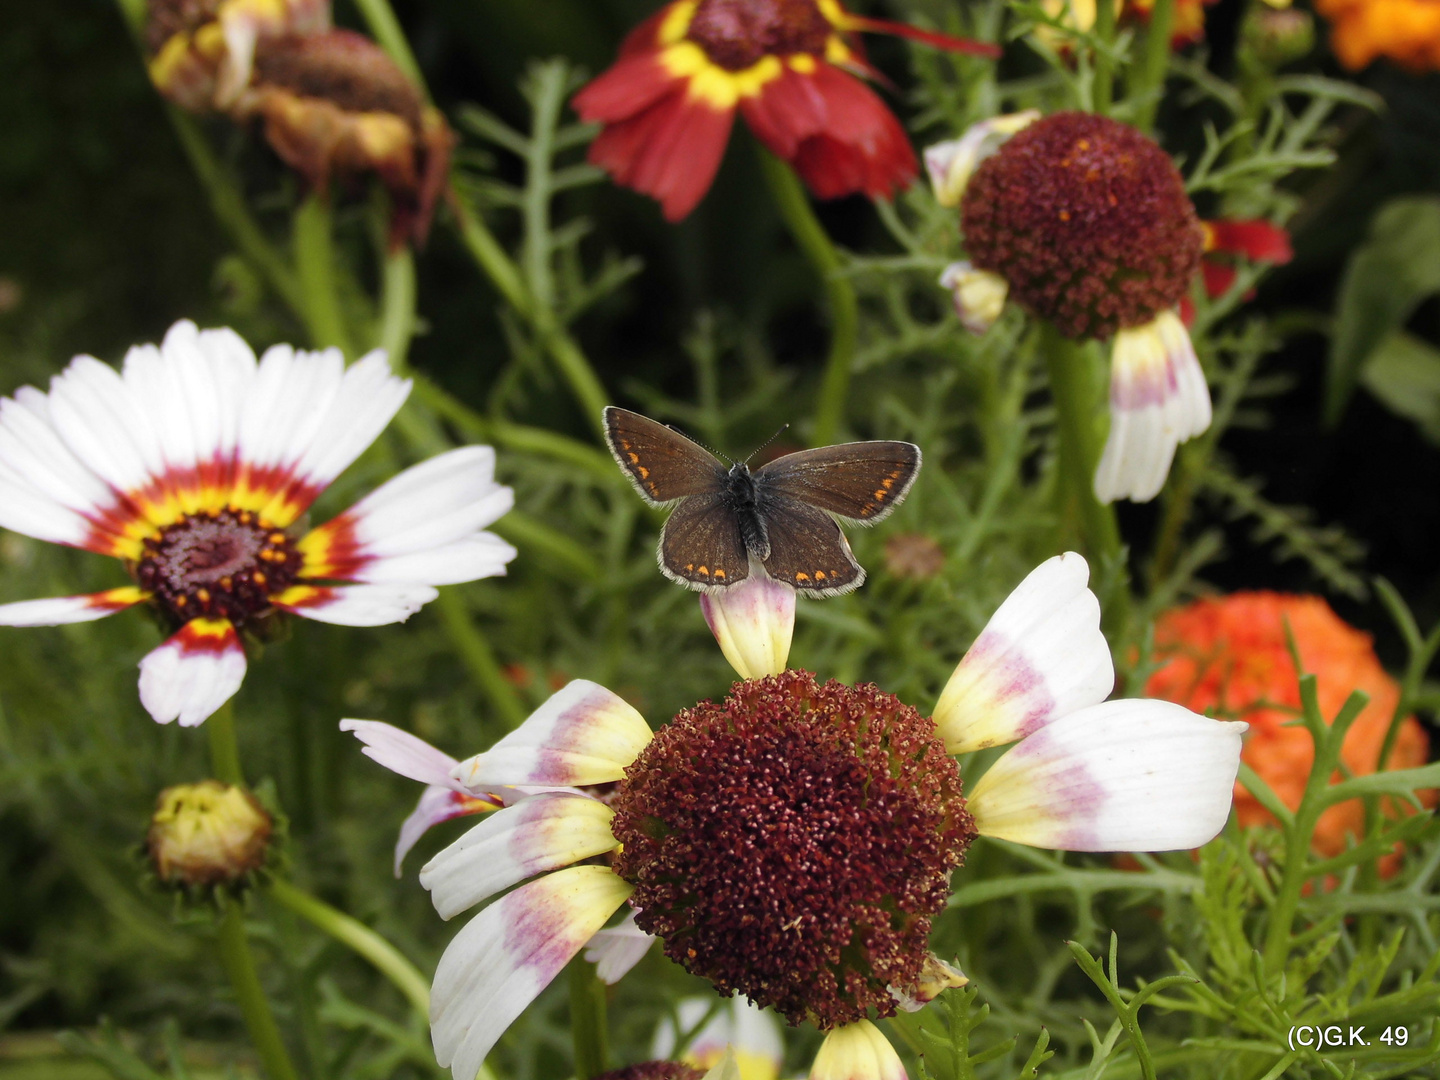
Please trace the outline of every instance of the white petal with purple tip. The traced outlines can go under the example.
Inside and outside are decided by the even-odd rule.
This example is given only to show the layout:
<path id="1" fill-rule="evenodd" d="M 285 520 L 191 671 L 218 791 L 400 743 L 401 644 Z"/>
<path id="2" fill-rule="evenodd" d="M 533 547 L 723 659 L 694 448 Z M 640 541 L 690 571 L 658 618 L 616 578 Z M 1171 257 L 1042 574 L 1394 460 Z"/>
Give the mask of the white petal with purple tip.
<path id="1" fill-rule="evenodd" d="M 705 619 L 726 658 L 742 679 L 755 679 L 784 672 L 792 640 L 795 616 L 796 589 L 787 583 L 775 581 L 759 567 L 753 567 L 750 576 L 741 583 L 713 593 L 702 594 L 699 601 Z"/>
<path id="2" fill-rule="evenodd" d="M 1033 733 L 999 759 L 978 781 L 966 803 L 981 834 L 1039 847 L 1080 851 L 1158 851 L 1194 848 L 1215 837 L 1229 814 L 1245 723 L 1214 721 L 1169 702 L 1141 699 L 1111 701 L 1075 712 Z"/>
<path id="3" fill-rule="evenodd" d="M 618 781 L 651 739 L 651 731 L 639 713 L 616 694 L 589 680 L 574 680 L 551 697 L 518 728 L 501 739 L 492 749 L 457 765 L 451 775 L 472 790 L 491 785 L 536 785 L 583 786 Z"/>
<path id="4" fill-rule="evenodd" d="M 494 811 L 498 805 L 479 799 L 447 786 L 426 786 L 414 810 L 403 822 L 398 836 L 394 854 L 394 876 L 399 879 L 404 858 L 424 834 L 434 826 L 458 817 Z"/>
<path id="5" fill-rule="evenodd" d="M 631 910 L 616 927 L 599 930 L 588 943 L 584 956 L 585 960 L 596 965 L 596 977 L 605 985 L 614 985 L 644 957 L 657 938 L 639 928 L 635 920 L 635 911 Z"/>
<path id="6" fill-rule="evenodd" d="M 388 723 L 356 719 L 342 719 L 339 724 L 340 730 L 353 733 L 363 745 L 362 753 L 383 766 L 398 774 L 425 784 L 441 786 L 458 791 L 461 786 L 449 776 L 450 769 L 456 764 L 456 759 L 414 735 Z"/>
<path id="7" fill-rule="evenodd" d="M 420 884 L 430 892 L 437 912 L 447 920 L 501 890 L 544 871 L 556 869 L 613 849 L 618 845 L 609 828 L 614 813 L 602 803 L 583 795 L 547 794 L 530 797 L 504 809 L 495 811 L 427 863 L 419 875 Z"/>
<path id="8" fill-rule="evenodd" d="M 432 990 L 430 1015 L 434 1048 L 439 1065 L 450 1068 L 455 1080 L 473 1080 L 489 1051 L 512 1022 L 553 979 L 634 890 L 607 867 L 581 866 L 563 869 L 513 891 L 483 910 L 456 935 L 439 961 Z"/>
<path id="9" fill-rule="evenodd" d="M 1000 606 L 950 678 L 932 715 L 949 752 L 956 754 L 1012 742 L 1073 711 L 1103 701 L 1114 687 L 1114 669 L 1108 645 L 1100 629 L 1100 607 L 1088 586 L 1088 565 L 1080 555 L 1071 552 L 1051 558 L 1030 573 Z"/>

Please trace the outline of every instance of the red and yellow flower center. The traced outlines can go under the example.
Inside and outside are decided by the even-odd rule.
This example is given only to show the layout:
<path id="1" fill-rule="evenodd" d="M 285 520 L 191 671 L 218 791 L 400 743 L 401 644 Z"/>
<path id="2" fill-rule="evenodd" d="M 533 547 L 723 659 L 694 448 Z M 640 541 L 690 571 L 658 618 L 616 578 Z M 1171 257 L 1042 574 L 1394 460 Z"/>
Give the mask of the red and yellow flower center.
<path id="1" fill-rule="evenodd" d="M 946 904 L 950 874 L 976 834 L 962 796 L 958 767 L 945 751 L 932 721 L 872 685 L 821 684 L 807 671 L 790 671 L 737 684 L 723 704 L 705 703 L 683 712 L 655 736 L 621 783 L 614 799 L 615 871 L 637 887 L 632 898 L 640 927 L 663 938 L 667 955 L 726 994 L 739 992 L 797 1022 L 808 1017 L 825 1029 L 861 1019 L 872 1010 L 892 1016 L 897 1003 L 889 988 L 911 988 L 925 965 L 931 920 Z"/>
<path id="2" fill-rule="evenodd" d="M 965 241 L 974 267 L 1001 275 L 1009 284 L 1010 296 L 1038 317 L 1050 320 L 1068 338 L 1109 338 L 1120 328 L 1140 326 L 1180 303 L 1199 267 L 1204 235 L 1179 173 L 1165 151 L 1139 131 L 1104 116 L 1064 111 L 1038 121 L 1018 133 L 977 169 L 960 204 Z"/>
<path id="3" fill-rule="evenodd" d="M 143 553 L 133 569 L 138 582 L 177 625 L 198 617 L 225 619 L 238 626 L 270 610 L 270 597 L 288 587 L 297 577 L 303 559 L 286 532 L 266 526 L 253 512 L 228 508 L 217 512 L 187 515 L 143 541 Z"/>
<path id="4" fill-rule="evenodd" d="M 718 109 L 732 109 L 740 99 L 756 96 L 767 83 L 781 76 L 786 65 L 803 74 L 814 72 L 817 62 L 844 63 L 855 57 L 843 38 L 845 13 L 833 0 L 679 0 L 661 22 L 658 35 L 661 61 L 673 77 L 690 79 L 690 93 Z"/>

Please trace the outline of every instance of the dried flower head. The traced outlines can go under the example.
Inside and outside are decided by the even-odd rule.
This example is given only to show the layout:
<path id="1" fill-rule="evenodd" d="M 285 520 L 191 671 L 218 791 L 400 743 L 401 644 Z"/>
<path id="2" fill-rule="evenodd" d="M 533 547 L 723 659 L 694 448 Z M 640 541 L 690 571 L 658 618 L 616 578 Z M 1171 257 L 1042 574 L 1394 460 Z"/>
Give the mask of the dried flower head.
<path id="1" fill-rule="evenodd" d="M 929 719 L 871 685 L 820 684 L 807 672 L 791 672 L 738 684 L 723 704 L 705 703 L 683 712 L 658 733 L 629 771 L 615 799 L 616 873 L 633 884 L 638 926 L 663 938 L 667 955 L 691 972 L 707 977 L 725 994 L 737 991 L 797 1022 L 810 1017 L 826 1028 L 859 1020 L 872 1008 L 887 1016 L 896 1009 L 888 987 L 915 984 L 924 961 L 931 920 L 945 905 L 950 875 L 976 833 L 960 792 L 960 776 Z M 737 857 L 749 867 L 743 879 L 734 874 Z"/>
<path id="2" fill-rule="evenodd" d="M 996 273 L 1008 282 L 1011 296 L 1033 314 L 1053 322 L 1062 333 L 1071 338 L 1110 338 L 1119 328 L 1139 326 L 1177 305 L 1198 269 L 1203 242 L 1201 227 L 1180 175 L 1168 155 L 1138 130 L 1100 115 L 1064 111 L 1036 121 L 1014 135 L 980 165 L 967 186 L 960 206 L 966 243 L 974 267 Z"/>
<path id="3" fill-rule="evenodd" d="M 242 788 L 208 780 L 166 788 L 159 796 L 147 838 L 148 851 L 155 874 L 163 883 L 194 888 L 235 884 L 263 865 L 273 828 L 271 817 L 254 797 Z"/>
<path id="4" fill-rule="evenodd" d="M 453 136 L 439 111 L 426 104 L 419 89 L 378 45 L 356 32 L 337 30 L 264 41 L 256 51 L 254 81 L 235 104 L 236 116 L 263 118 L 266 137 L 278 155 L 301 174 L 313 190 L 325 193 L 332 179 L 349 179 L 371 171 L 378 176 L 392 198 L 391 242 L 424 243 L 437 201 L 445 187 Z"/>

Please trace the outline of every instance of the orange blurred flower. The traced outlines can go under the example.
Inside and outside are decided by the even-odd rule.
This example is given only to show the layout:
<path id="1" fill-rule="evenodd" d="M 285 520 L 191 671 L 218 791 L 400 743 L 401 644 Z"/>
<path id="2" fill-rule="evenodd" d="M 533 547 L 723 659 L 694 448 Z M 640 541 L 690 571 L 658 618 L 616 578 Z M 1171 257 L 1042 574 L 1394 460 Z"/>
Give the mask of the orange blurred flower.
<path id="1" fill-rule="evenodd" d="M 1251 725 L 1241 756 L 1291 809 L 1299 805 L 1313 762 L 1313 740 L 1302 725 L 1285 726 L 1298 717 L 1300 705 L 1297 673 L 1287 644 L 1287 622 L 1306 672 L 1316 673 L 1320 709 L 1329 721 L 1354 689 L 1367 693 L 1371 700 L 1347 733 L 1340 757 L 1352 774 L 1374 773 L 1385 736 L 1399 699 L 1399 686 L 1381 667 L 1370 636 L 1345 624 L 1321 597 L 1263 592 L 1243 592 L 1220 598 L 1201 600 L 1163 614 L 1156 624 L 1156 657 L 1170 661 L 1150 678 L 1144 693 L 1221 717 L 1245 720 Z M 1358 799 L 1334 805 L 1322 815 L 1314 836 L 1313 849 L 1324 857 L 1337 854 L 1363 832 L 1363 805 Z M 1404 719 L 1386 768 L 1403 769 L 1424 765 L 1428 758 L 1428 739 L 1417 719 Z M 1242 827 L 1274 822 L 1272 817 L 1238 781 L 1234 792 L 1237 818 Z M 1404 804 L 1388 803 L 1385 812 L 1394 817 L 1407 812 Z M 1393 872 L 1398 864 L 1395 856 L 1382 861 L 1382 871 Z M 1436 791 L 1421 792 L 1426 804 L 1434 804 Z"/>
<path id="2" fill-rule="evenodd" d="M 1440 4 L 1432 0 L 1316 0 L 1315 9 L 1332 23 L 1331 47 L 1340 63 L 1350 70 L 1359 70 L 1383 55 L 1414 71 L 1440 70 Z"/>

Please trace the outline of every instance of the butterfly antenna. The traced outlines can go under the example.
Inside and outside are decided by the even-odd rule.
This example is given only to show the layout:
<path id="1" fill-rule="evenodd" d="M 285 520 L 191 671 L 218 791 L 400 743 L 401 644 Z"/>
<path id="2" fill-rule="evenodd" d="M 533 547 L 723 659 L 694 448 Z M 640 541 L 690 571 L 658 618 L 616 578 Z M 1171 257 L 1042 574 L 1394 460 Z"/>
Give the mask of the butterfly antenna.
<path id="1" fill-rule="evenodd" d="M 745 460 L 746 464 L 788 430 L 790 424 L 786 423 L 779 428 L 773 435 L 753 451 Z"/>
<path id="2" fill-rule="evenodd" d="M 715 449 L 687 432 L 684 431 L 675 425 L 668 423 L 664 425 L 671 430 L 702 447 L 718 458 L 721 458 L 732 465 L 735 464 L 734 460 L 722 452 Z"/>

